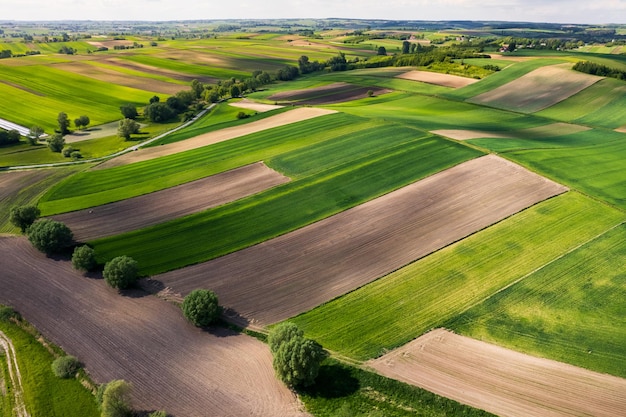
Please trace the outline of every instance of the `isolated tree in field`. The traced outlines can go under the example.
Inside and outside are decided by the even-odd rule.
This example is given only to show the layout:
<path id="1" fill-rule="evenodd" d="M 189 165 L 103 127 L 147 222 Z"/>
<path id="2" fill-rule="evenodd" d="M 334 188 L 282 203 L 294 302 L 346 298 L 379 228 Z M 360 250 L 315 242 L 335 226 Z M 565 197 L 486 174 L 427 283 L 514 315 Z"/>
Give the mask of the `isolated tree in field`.
<path id="1" fill-rule="evenodd" d="M 273 366 L 279 379 L 287 385 L 291 387 L 308 386 L 313 384 L 318 374 L 321 363 L 328 355 L 321 345 L 314 341 L 304 337 L 302 331 L 298 329 L 296 325 L 291 323 L 284 323 L 271 330 L 268 340 L 273 356 Z"/>
<path id="2" fill-rule="evenodd" d="M 123 138 L 126 140 L 130 140 L 132 134 L 138 133 L 140 129 L 140 125 L 136 121 L 129 118 L 125 118 L 119 122 L 118 131 L 118 136 Z"/>
<path id="3" fill-rule="evenodd" d="M 49 137 L 47 141 L 49 149 L 53 152 L 60 152 L 62 151 L 65 144 L 65 140 L 62 134 L 60 133 L 55 133 L 55 134 Z"/>
<path id="4" fill-rule="evenodd" d="M 120 109 L 121 113 L 125 119 L 130 119 L 135 120 L 138 116 L 138 112 L 136 106 L 132 104 L 128 103 L 121 106 Z"/>
<path id="5" fill-rule="evenodd" d="M 185 298 L 181 306 L 185 317 L 196 326 L 207 326 L 215 322 L 219 317 L 221 310 L 218 303 L 218 299 L 215 293 L 209 290 L 201 289 L 196 289 L 189 293 Z"/>
<path id="6" fill-rule="evenodd" d="M 384 46 L 380 46 L 377 51 L 377 55 L 387 55 L 387 52 L 385 47 Z"/>
<path id="7" fill-rule="evenodd" d="M 73 356 L 68 355 L 57 358 L 53 361 L 51 366 L 54 374 L 60 378 L 69 378 L 73 377 L 80 368 L 80 363 L 77 358 Z"/>
<path id="8" fill-rule="evenodd" d="M 102 394 L 102 401 L 101 405 L 102 413 L 102 417 L 128 417 L 132 414 L 131 401 L 131 396 L 132 386 L 124 380 L 114 380 L 107 383 Z"/>
<path id="9" fill-rule="evenodd" d="M 26 231 L 34 222 L 40 215 L 40 210 L 36 206 L 30 205 L 23 206 L 15 206 L 10 209 L 9 220 L 14 226 L 19 227 L 22 233 L 25 233 Z"/>
<path id="10" fill-rule="evenodd" d="M 69 228 L 63 223 L 54 220 L 44 219 L 33 223 L 28 230 L 28 238 L 35 248 L 49 255 L 60 252 L 71 245 L 73 241 L 73 234 Z"/>
<path id="11" fill-rule="evenodd" d="M 33 138 L 35 142 L 36 143 L 39 139 L 44 133 L 44 129 L 39 126 L 34 125 L 30 128 L 29 133 L 29 138 Z M 34 144 L 34 143 L 30 143 L 33 144 Z"/>
<path id="12" fill-rule="evenodd" d="M 408 54 L 410 50 L 411 43 L 410 42 L 405 40 L 402 44 L 402 54 Z"/>
<path id="13" fill-rule="evenodd" d="M 83 129 L 87 127 L 88 126 L 90 122 L 90 118 L 88 116 L 84 115 L 77 118 L 74 121 L 75 126 L 79 129 Z"/>
<path id="14" fill-rule="evenodd" d="M 69 121 L 68 115 L 64 112 L 60 112 L 58 115 L 57 120 L 59 128 L 59 132 L 63 135 L 69 133 L 70 119 Z"/>
<path id="15" fill-rule="evenodd" d="M 75 248 L 71 259 L 73 267 L 78 270 L 86 272 L 94 269 L 96 265 L 95 251 L 91 247 L 84 245 Z"/>
<path id="16" fill-rule="evenodd" d="M 118 256 L 105 264 L 103 272 L 103 276 L 108 285 L 117 289 L 124 289 L 128 288 L 136 282 L 137 278 L 137 263 L 133 258 L 126 256 Z"/>

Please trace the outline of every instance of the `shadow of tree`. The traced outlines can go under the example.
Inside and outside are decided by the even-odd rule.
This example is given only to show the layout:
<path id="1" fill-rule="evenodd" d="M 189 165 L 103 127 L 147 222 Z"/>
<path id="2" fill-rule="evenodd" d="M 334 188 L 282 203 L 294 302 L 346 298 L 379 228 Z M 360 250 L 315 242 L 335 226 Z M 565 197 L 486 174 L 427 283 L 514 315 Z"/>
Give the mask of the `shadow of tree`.
<path id="1" fill-rule="evenodd" d="M 314 385 L 299 390 L 304 393 L 312 397 L 331 398 L 339 398 L 348 396 L 359 390 L 360 386 L 359 380 L 352 375 L 350 369 L 337 363 L 329 363 L 327 362 L 322 364 L 318 376 Z"/>

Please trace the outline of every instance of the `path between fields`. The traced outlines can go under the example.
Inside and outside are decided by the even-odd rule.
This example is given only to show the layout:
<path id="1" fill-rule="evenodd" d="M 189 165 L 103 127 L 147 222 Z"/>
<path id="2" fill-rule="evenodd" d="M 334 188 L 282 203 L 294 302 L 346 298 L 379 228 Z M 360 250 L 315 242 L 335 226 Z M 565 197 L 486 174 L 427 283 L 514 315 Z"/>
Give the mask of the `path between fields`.
<path id="1" fill-rule="evenodd" d="M 367 364 L 382 375 L 424 388 L 435 393 L 504 417 L 555 417 L 576 416 L 615 417 L 623 414 L 626 409 L 626 379 L 599 373 L 552 360 L 535 357 L 463 336 L 441 329 L 437 329 Z"/>
<path id="2" fill-rule="evenodd" d="M 260 162 L 224 172 L 170 188 L 112 203 L 91 208 L 53 216 L 52 218 L 65 224 L 73 231 L 75 240 L 83 242 L 103 237 L 122 233 L 156 224 L 221 205 L 265 190 L 289 181 L 289 178 L 269 168 L 264 163 Z"/>
<path id="3" fill-rule="evenodd" d="M 329 114 L 335 113 L 337 111 L 318 108 L 306 107 L 302 107 L 243 125 L 223 129 L 203 134 L 181 141 L 150 148 L 136 149 L 136 152 L 127 153 L 114 159 L 109 160 L 93 168 L 95 169 L 103 169 L 152 159 L 206 146 L 250 134 L 277 127 L 286 125 Z"/>
<path id="4" fill-rule="evenodd" d="M 100 383 L 122 378 L 133 385 L 133 407 L 146 410 L 163 409 L 177 417 L 213 416 L 228 417 L 254 416 L 293 417 L 307 416 L 295 395 L 276 378 L 272 366 L 272 358 L 268 346 L 254 338 L 222 328 L 203 330 L 195 327 L 184 319 L 179 307 L 139 290 L 128 291 L 122 295 L 107 286 L 103 280 L 85 277 L 73 269 L 70 261 L 50 258 L 39 252 L 23 237 L 0 237 L 0 289 L 0 304 L 11 305 L 47 338 L 67 352 L 79 358 L 94 381 Z"/>
<path id="5" fill-rule="evenodd" d="M 27 411 L 23 395 L 22 377 L 18 366 L 16 352 L 11 340 L 0 330 L 0 349 L 4 350 L 8 368 L 15 404 L 14 410 L 17 416 L 18 417 L 31 417 Z"/>

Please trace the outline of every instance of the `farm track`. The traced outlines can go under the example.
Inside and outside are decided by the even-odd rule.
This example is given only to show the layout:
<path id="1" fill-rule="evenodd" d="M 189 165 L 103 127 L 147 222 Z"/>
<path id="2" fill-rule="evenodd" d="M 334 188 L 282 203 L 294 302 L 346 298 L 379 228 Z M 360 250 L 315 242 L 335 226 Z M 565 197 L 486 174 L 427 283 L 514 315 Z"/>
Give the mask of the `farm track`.
<path id="1" fill-rule="evenodd" d="M 210 288 L 217 293 L 222 304 L 230 308 L 231 318 L 245 325 L 267 325 L 301 313 L 368 283 L 413 261 L 547 198 L 565 192 L 566 188 L 496 156 L 490 155 L 467 162 L 359 206 L 293 232 L 249 248 L 206 262 L 152 277 L 183 295 L 196 288 Z"/>
<path id="2" fill-rule="evenodd" d="M 156 224 L 221 205 L 262 191 L 290 180 L 260 162 L 232 170 L 163 190 L 117 202 L 78 211 L 52 216 L 55 220 L 63 222 L 73 231 L 75 240 L 83 242 L 103 237 L 122 233 Z"/>
<path id="3" fill-rule="evenodd" d="M 563 363 L 531 356 L 459 335 L 440 329 L 432 331 L 408 344 L 368 363 L 374 369 L 381 374 L 428 390 L 463 403 L 506 417 L 555 417 L 578 416 L 615 417 L 623 414 L 626 409 L 626 379 L 594 372 Z"/>
<path id="4" fill-rule="evenodd" d="M 0 303 L 12 306 L 54 343 L 84 362 L 91 377 L 99 383 L 121 378 L 133 384 L 133 406 L 139 409 L 164 409 L 177 417 L 214 416 L 302 416 L 296 397 L 275 378 L 268 347 L 256 339 L 219 328 L 207 331 L 196 328 L 185 321 L 178 307 L 136 289 L 121 295 L 107 287 L 103 280 L 84 277 L 72 268 L 69 261 L 49 258 L 38 252 L 23 237 L 0 237 L 0 252 L 4 255 L 0 260 Z"/>
<path id="5" fill-rule="evenodd" d="M 18 366 L 16 352 L 11 340 L 0 330 L 0 348 L 5 352 L 5 356 L 7 363 L 15 404 L 14 411 L 16 417 L 31 417 L 27 411 L 23 395 L 22 377 Z"/>
<path id="6" fill-rule="evenodd" d="M 139 149 L 134 152 L 127 153 L 98 165 L 95 169 L 104 169 L 152 159 L 210 145 L 242 136 L 285 125 L 302 121 L 329 114 L 335 113 L 335 111 L 315 108 L 305 108 L 303 107 L 243 125 L 227 128 L 212 132 L 207 133 L 182 141 L 156 147 Z"/>

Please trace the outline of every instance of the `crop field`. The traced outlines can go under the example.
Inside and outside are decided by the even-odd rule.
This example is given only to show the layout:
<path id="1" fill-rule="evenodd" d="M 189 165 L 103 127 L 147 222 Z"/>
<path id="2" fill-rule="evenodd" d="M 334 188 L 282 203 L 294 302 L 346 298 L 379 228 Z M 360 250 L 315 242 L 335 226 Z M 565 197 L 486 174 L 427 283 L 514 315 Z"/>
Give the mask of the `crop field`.
<path id="1" fill-rule="evenodd" d="M 471 309 L 454 320 L 451 327 L 463 334 L 535 355 L 569 363 L 600 372 L 626 378 L 626 349 L 622 341 L 626 338 L 626 325 L 623 299 L 626 295 L 624 280 L 626 270 L 623 261 L 626 250 L 623 245 L 626 234 L 626 228 L 623 224 L 539 270 L 485 302 Z"/>
<path id="2" fill-rule="evenodd" d="M 537 202 L 565 191 L 564 187 L 546 180 L 496 156 L 486 156 L 461 164 L 297 231 L 215 260 L 153 277 L 175 290 L 185 294 L 198 287 L 212 287 L 225 305 L 250 322 L 266 325 L 301 313 L 361 286 L 402 266 L 500 220 Z"/>
<path id="3" fill-rule="evenodd" d="M 537 69 L 514 80 L 490 91 L 473 97 L 469 100 L 471 102 L 519 112 L 532 113 L 549 107 L 581 91 L 599 81 L 601 77 L 592 76 L 568 69 L 562 65 L 552 65 Z"/>
<path id="4" fill-rule="evenodd" d="M 353 143 L 364 138 L 350 133 L 348 139 L 343 141 L 342 152 L 354 158 L 351 163 L 334 166 L 319 166 L 317 173 L 272 189 L 253 197 L 198 214 L 145 229 L 92 242 L 100 260 L 105 260 L 124 252 L 138 260 L 142 274 L 155 274 L 208 260 L 261 242 L 322 219 L 394 190 L 446 168 L 480 155 L 478 151 L 440 139 L 427 137 L 422 139 L 418 133 L 409 128 L 386 124 L 381 127 L 368 129 L 364 136 L 369 138 L 392 137 L 398 144 L 391 143 L 371 154 L 364 148 L 365 154 L 354 153 L 350 139 Z M 214 237 L 208 243 L 204 237 L 207 233 Z M 307 152 L 299 157 L 308 159 Z M 314 146 L 311 151 L 319 155 Z M 272 161 L 265 161 L 272 168 Z"/>
<path id="5" fill-rule="evenodd" d="M 380 95 L 391 91 L 374 86 L 368 87 L 346 84 L 348 83 L 334 83 L 324 86 L 302 90 L 292 90 L 288 92 L 279 93 L 268 97 L 267 100 L 272 100 L 278 103 L 295 103 L 305 105 L 319 105 L 345 102 L 367 97 L 370 90 L 374 95 Z"/>
<path id="6" fill-rule="evenodd" d="M 623 213 L 574 192 L 569 192 L 536 205 L 497 224 L 428 256 L 368 285 L 302 315 L 291 319 L 315 339 L 331 350 L 359 359 L 367 359 L 379 356 L 448 321 L 467 309 L 567 252 L 605 232 L 625 219 Z"/>
<path id="7" fill-rule="evenodd" d="M 270 169 L 261 163 L 257 163 L 152 193 L 89 209 L 80 210 L 52 217 L 66 224 L 74 234 L 74 239 L 82 242 L 138 229 L 197 212 L 248 196 L 288 181 L 289 179 Z"/>
<path id="8" fill-rule="evenodd" d="M 397 76 L 398 78 L 438 85 L 446 87 L 457 88 L 468 86 L 478 81 L 477 79 L 470 78 L 447 74 L 443 74 L 425 71 L 419 71 L 413 70 Z"/>

